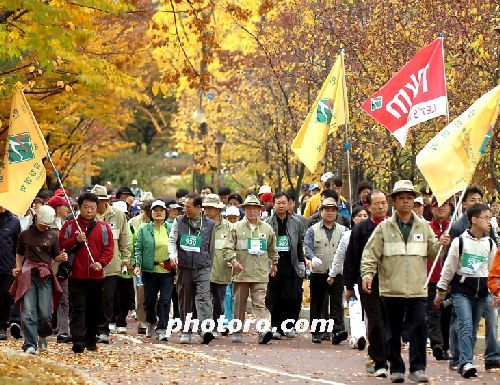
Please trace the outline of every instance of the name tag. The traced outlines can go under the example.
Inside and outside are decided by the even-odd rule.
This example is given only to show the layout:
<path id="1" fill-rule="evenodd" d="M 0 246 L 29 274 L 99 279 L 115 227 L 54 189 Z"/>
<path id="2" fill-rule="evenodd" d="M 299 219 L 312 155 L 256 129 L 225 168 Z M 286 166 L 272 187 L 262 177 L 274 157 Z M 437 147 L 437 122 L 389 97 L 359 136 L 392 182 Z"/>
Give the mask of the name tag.
<path id="1" fill-rule="evenodd" d="M 247 243 L 247 250 L 249 254 L 255 255 L 259 255 L 264 254 L 267 250 L 267 241 L 266 239 L 258 238 L 248 238 Z"/>
<path id="2" fill-rule="evenodd" d="M 461 271 L 465 273 L 471 274 L 475 274 L 481 265 L 486 262 L 486 257 L 467 253 L 464 253 L 461 265 Z"/>
<path id="3" fill-rule="evenodd" d="M 195 235 L 186 234 L 182 234 L 181 236 L 180 245 L 181 249 L 185 251 L 191 251 L 198 252 L 198 254 L 201 250 L 201 236 Z"/>
<path id="4" fill-rule="evenodd" d="M 276 248 L 278 252 L 286 252 L 290 251 L 290 247 L 289 240 L 288 236 L 277 236 L 276 246 L 278 246 Z"/>

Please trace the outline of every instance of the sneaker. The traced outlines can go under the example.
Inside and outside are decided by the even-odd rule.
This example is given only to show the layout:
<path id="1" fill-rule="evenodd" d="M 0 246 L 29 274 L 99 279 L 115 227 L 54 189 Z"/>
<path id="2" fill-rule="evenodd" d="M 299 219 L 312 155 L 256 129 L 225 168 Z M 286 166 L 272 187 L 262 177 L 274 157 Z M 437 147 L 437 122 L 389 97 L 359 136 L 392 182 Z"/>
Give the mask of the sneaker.
<path id="1" fill-rule="evenodd" d="M 322 340 L 322 337 L 319 335 L 315 334 L 313 335 L 312 336 L 312 343 L 321 344 Z"/>
<path id="2" fill-rule="evenodd" d="M 218 332 L 216 331 L 214 331 L 212 332 L 214 339 L 218 339 L 220 336 Z"/>
<path id="3" fill-rule="evenodd" d="M 72 337 L 67 334 L 64 333 L 57 336 L 57 343 L 67 343 L 71 342 L 72 338 Z"/>
<path id="4" fill-rule="evenodd" d="M 105 334 L 99 334 L 97 338 L 97 341 L 98 343 L 109 344 L 109 336 Z"/>
<path id="5" fill-rule="evenodd" d="M 281 335 L 280 333 L 276 331 L 277 332 L 273 332 L 272 339 L 275 340 L 279 340 L 281 339 Z"/>
<path id="6" fill-rule="evenodd" d="M 162 330 L 158 335 L 158 340 L 161 341 L 168 341 L 168 339 L 166 331 Z"/>
<path id="7" fill-rule="evenodd" d="M 116 324 L 109 324 L 109 331 L 111 334 L 115 334 L 117 331 L 117 329 Z"/>
<path id="8" fill-rule="evenodd" d="M 118 335 L 119 334 L 127 334 L 127 330 L 126 327 L 117 327 L 116 331 Z"/>
<path id="9" fill-rule="evenodd" d="M 191 333 L 182 333 L 180 337 L 180 344 L 187 344 L 191 342 Z"/>
<path id="10" fill-rule="evenodd" d="M 97 351 L 97 346 L 95 342 L 88 342 L 90 343 L 86 343 L 85 345 L 88 351 Z"/>
<path id="11" fill-rule="evenodd" d="M 348 335 L 347 331 L 343 331 L 345 330 L 337 332 L 332 333 L 332 344 L 337 345 L 341 343 L 343 341 L 347 340 L 348 336 Z"/>
<path id="12" fill-rule="evenodd" d="M 144 327 L 138 326 L 137 331 L 138 334 L 141 335 L 146 335 L 146 327 Z"/>
<path id="13" fill-rule="evenodd" d="M 454 362 L 450 362 L 449 365 L 449 370 L 458 371 L 459 364 Z"/>
<path id="14" fill-rule="evenodd" d="M 386 368 L 382 367 L 382 368 L 377 369 L 373 374 L 374 377 L 381 378 L 386 378 L 388 373 Z"/>
<path id="15" fill-rule="evenodd" d="M 220 334 L 223 336 L 228 336 L 229 334 L 229 329 L 226 327 L 224 327 L 224 328 L 221 332 Z"/>
<path id="16" fill-rule="evenodd" d="M 293 330 L 288 332 L 286 332 L 285 335 L 287 338 L 294 338 L 295 336 L 295 331 Z"/>
<path id="17" fill-rule="evenodd" d="M 83 353 L 85 349 L 85 345 L 83 343 L 79 342 L 73 342 L 72 349 L 72 351 L 76 354 Z"/>
<path id="18" fill-rule="evenodd" d="M 214 339 L 214 337 L 213 333 L 209 331 L 210 332 L 207 332 L 203 333 L 202 338 L 202 344 L 207 345 Z"/>
<path id="19" fill-rule="evenodd" d="M 374 374 L 376 370 L 375 367 L 375 363 L 371 360 L 370 360 L 366 362 L 365 367 L 367 374 Z"/>
<path id="20" fill-rule="evenodd" d="M 331 337 L 330 339 L 330 333 L 326 332 L 321 335 L 321 340 L 324 341 L 330 341 Z"/>
<path id="21" fill-rule="evenodd" d="M 26 354 L 35 355 L 37 354 L 36 349 L 33 347 L 28 347 L 25 351 Z"/>
<path id="22" fill-rule="evenodd" d="M 444 352 L 443 348 L 438 346 L 432 349 L 434 358 L 439 361 L 444 361 L 449 359 L 449 357 L 448 353 Z"/>
<path id="23" fill-rule="evenodd" d="M 154 334 L 156 326 L 156 324 L 154 324 L 148 323 L 145 334 L 147 338 L 152 338 Z"/>
<path id="24" fill-rule="evenodd" d="M 429 382 L 429 379 L 425 372 L 421 370 L 416 370 L 418 371 L 412 372 L 410 373 L 409 378 L 411 381 L 419 383 L 425 383 Z"/>
<path id="25" fill-rule="evenodd" d="M 231 341 L 234 343 L 242 343 L 242 334 L 240 333 L 233 333 L 231 336 Z"/>
<path id="26" fill-rule="evenodd" d="M 366 345 L 366 338 L 364 337 L 360 337 L 358 340 L 357 345 L 357 349 L 361 351 L 365 349 Z"/>
<path id="27" fill-rule="evenodd" d="M 267 331 L 259 334 L 258 339 L 258 344 L 267 344 L 273 337 L 273 332 L 270 330 Z"/>
<path id="28" fill-rule="evenodd" d="M 390 379 L 392 383 L 402 383 L 406 380 L 405 379 L 404 373 L 395 372 L 390 374 Z"/>
<path id="29" fill-rule="evenodd" d="M 21 338 L 21 329 L 20 325 L 16 323 L 12 323 L 10 326 L 10 333 L 13 338 L 17 339 Z"/>
<path id="30" fill-rule="evenodd" d="M 7 334 L 5 329 L 1 329 L 0 332 L 0 340 L 7 340 Z"/>
<path id="31" fill-rule="evenodd" d="M 486 362 L 485 365 L 485 370 L 499 369 L 500 367 L 500 360 L 495 360 L 497 361 Z"/>
<path id="32" fill-rule="evenodd" d="M 131 317 L 136 320 L 137 320 L 137 315 L 136 310 L 132 310 L 131 313 Z"/>
<path id="33" fill-rule="evenodd" d="M 470 363 L 466 363 L 462 368 L 459 373 L 463 376 L 461 377 L 467 378 L 476 377 L 477 373 L 477 369 Z"/>
<path id="34" fill-rule="evenodd" d="M 38 340 L 38 345 L 40 352 L 45 352 L 47 349 L 48 345 L 46 337 L 39 337 Z"/>

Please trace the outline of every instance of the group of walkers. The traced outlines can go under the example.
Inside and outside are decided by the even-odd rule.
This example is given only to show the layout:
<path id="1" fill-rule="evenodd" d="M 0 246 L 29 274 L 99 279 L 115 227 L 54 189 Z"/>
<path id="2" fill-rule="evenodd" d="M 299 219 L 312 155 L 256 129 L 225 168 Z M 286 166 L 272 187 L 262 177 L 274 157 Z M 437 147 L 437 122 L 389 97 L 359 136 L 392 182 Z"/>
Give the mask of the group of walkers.
<path id="1" fill-rule="evenodd" d="M 439 204 L 427 187 L 417 191 L 410 180 L 398 180 L 389 194 L 375 188 L 366 180 L 357 185 L 358 202 L 349 202 L 342 194 L 342 180 L 327 172 L 319 184 L 303 185 L 303 196 L 297 197 L 294 192 L 274 192 L 266 185 L 244 197 L 223 186 L 216 195 L 211 187 L 203 187 L 199 195 L 180 188 L 173 199 L 155 199 L 152 193 L 142 191 L 135 179 L 131 187 L 123 187 L 111 195 L 111 185 L 86 187 L 75 202 L 75 217 L 69 207 L 73 204 L 66 191 L 41 192 L 24 218 L 18 218 L 4 208 L 0 208 L 0 340 L 7 340 L 7 329 L 14 338 L 24 337 L 23 351 L 32 354 L 47 349 L 47 337 L 56 332 L 58 343 L 72 343 L 73 353 L 97 350 L 97 343 L 110 343 L 110 333 L 128 334 L 127 320 L 132 314 L 137 320 L 137 333 L 163 341 L 169 340 L 171 317 L 181 319 L 180 344 L 190 344 L 196 331 L 203 345 L 228 334 L 231 321 L 245 325 L 248 298 L 251 298 L 253 318 L 270 326 L 258 332 L 257 343 L 266 344 L 273 339 L 294 338 L 302 307 L 304 278 L 310 282 L 310 320 L 334 320 L 331 333 L 311 329 L 313 344 L 328 340 L 335 345 L 354 337 L 352 311 L 349 331 L 344 322 L 344 307 L 362 303 L 364 328 L 350 345 L 362 351 L 368 343 L 367 372 L 376 377 L 389 377 L 393 383 L 404 382 L 406 369 L 401 354 L 402 344 L 409 343 L 410 381 L 429 382 L 425 372 L 428 339 L 435 359 L 444 360 L 465 379 L 476 375 L 473 356 L 479 322 L 485 318 L 485 370 L 500 368 L 500 352 L 497 342 L 497 309 L 500 293 L 500 254 L 497 250 L 499 202 L 483 203 L 483 192 L 478 186 L 468 186 L 458 207 L 456 198 Z M 221 319 L 224 327 L 205 330 L 195 326 L 213 320 L 213 326 Z M 243 342 L 242 329 L 231 332 L 230 339 L 234 344 Z M 457 222 L 449 223 L 454 210 L 460 210 Z"/>

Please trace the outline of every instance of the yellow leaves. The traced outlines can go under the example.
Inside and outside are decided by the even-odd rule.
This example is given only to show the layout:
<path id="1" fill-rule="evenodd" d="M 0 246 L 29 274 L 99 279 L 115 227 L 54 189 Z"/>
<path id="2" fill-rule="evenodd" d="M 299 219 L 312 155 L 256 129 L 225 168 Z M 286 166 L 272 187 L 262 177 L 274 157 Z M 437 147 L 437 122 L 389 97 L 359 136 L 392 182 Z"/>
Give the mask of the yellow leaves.
<path id="1" fill-rule="evenodd" d="M 153 84 L 152 88 L 152 92 L 154 96 L 157 96 L 159 92 L 160 89 L 160 85 L 156 80 Z"/>

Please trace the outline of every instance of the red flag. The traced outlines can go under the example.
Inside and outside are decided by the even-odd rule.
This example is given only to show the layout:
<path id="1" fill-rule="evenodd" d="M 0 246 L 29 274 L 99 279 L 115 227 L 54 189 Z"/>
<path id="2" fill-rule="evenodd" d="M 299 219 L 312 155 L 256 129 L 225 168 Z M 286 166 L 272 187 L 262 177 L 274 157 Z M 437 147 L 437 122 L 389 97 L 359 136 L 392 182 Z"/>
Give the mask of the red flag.
<path id="1" fill-rule="evenodd" d="M 404 147 L 409 128 L 417 124 L 442 115 L 447 115 L 447 97 L 444 71 L 443 38 L 438 38 L 428 45 L 419 50 L 411 60 L 398 72 L 377 92 L 372 95 L 364 102 L 362 108 L 371 116 L 390 131 Z"/>

